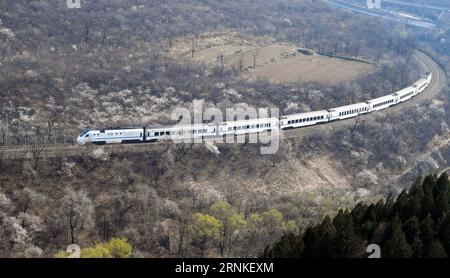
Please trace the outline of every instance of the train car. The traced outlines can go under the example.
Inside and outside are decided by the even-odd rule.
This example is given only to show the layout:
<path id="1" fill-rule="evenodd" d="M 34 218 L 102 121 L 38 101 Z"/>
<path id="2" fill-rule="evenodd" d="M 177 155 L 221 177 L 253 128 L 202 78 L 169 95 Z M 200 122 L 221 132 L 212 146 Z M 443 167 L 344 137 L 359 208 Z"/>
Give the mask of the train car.
<path id="1" fill-rule="evenodd" d="M 218 136 L 229 135 L 237 135 L 262 132 L 269 130 L 277 129 L 279 121 L 278 118 L 263 118 L 259 119 L 255 119 L 243 120 L 224 122 L 218 126 Z"/>
<path id="2" fill-rule="evenodd" d="M 376 111 L 384 109 L 396 104 L 397 104 L 397 96 L 393 94 L 389 95 L 388 95 L 381 97 L 380 97 L 367 101 L 367 103 L 369 106 L 369 110 L 368 112 Z"/>
<path id="3" fill-rule="evenodd" d="M 139 128 L 137 129 L 116 129 L 94 130 L 86 129 L 79 135 L 76 142 L 82 145 L 87 144 L 96 144 L 101 145 L 106 144 L 129 143 L 136 143 L 143 142 L 144 140 L 143 136 L 145 128 Z"/>
<path id="4" fill-rule="evenodd" d="M 333 108 L 328 110 L 329 114 L 329 121 L 344 119 L 345 119 L 358 116 L 359 114 L 363 114 L 368 113 L 368 111 L 369 107 L 367 103 L 358 103 L 356 104 L 349 105 Z"/>
<path id="5" fill-rule="evenodd" d="M 322 110 L 320 111 L 316 111 L 304 113 L 295 114 L 283 116 L 280 120 L 280 127 L 282 130 L 301 127 L 313 125 L 329 121 L 329 112 L 326 110 Z"/>
<path id="6" fill-rule="evenodd" d="M 417 92 L 419 94 L 424 91 L 430 82 L 428 77 L 424 78 L 422 78 L 413 84 L 418 87 Z"/>
<path id="7" fill-rule="evenodd" d="M 411 86 L 406 88 L 405 88 L 394 93 L 394 94 L 396 97 L 395 102 L 398 103 L 408 100 L 416 95 L 417 95 L 417 90 L 418 88 L 414 85 Z"/>
<path id="8" fill-rule="evenodd" d="M 151 128 L 146 131 L 146 137 L 145 141 L 149 141 L 152 142 L 162 140 L 176 140 L 202 138 L 212 137 L 217 136 L 217 125 L 211 124 L 195 124 L 191 125 L 182 125 L 166 126 Z"/>

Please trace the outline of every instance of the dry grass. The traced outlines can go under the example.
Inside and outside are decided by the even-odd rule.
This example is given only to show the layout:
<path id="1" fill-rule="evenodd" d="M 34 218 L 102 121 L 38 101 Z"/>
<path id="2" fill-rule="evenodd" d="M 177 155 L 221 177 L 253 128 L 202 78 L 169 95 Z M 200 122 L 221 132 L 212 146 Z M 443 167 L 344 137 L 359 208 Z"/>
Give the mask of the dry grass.
<path id="1" fill-rule="evenodd" d="M 374 66 L 369 64 L 350 61 L 318 55 L 313 56 L 297 55 L 288 58 L 280 62 L 257 68 L 248 74 L 249 78 L 253 79 L 258 78 L 268 79 L 286 83 L 299 81 L 302 82 L 312 81 L 330 84 L 335 84 L 354 79 L 373 70 Z"/>

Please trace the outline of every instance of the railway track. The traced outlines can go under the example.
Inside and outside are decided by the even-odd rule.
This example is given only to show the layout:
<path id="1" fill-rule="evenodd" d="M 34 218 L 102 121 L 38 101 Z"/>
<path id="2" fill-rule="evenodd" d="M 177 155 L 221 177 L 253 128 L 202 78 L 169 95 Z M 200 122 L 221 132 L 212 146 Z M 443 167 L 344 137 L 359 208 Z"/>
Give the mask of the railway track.
<path id="1" fill-rule="evenodd" d="M 363 114 L 359 116 L 359 120 L 374 120 L 377 116 L 389 114 L 390 115 L 400 112 L 412 106 L 422 102 L 435 96 L 446 86 L 446 74 L 434 61 L 421 52 L 417 51 L 414 56 L 417 60 L 419 65 L 422 69 L 423 74 L 426 70 L 433 72 L 433 78 L 430 84 L 425 91 L 413 98 L 407 101 L 383 110 L 377 111 L 367 114 Z M 321 125 L 311 126 L 303 128 L 291 130 L 283 131 L 287 137 L 303 137 L 308 136 L 320 130 L 324 132 L 328 131 L 332 131 L 346 127 L 351 128 L 355 123 L 355 118 L 350 118 L 348 119 L 331 122 Z"/>
<path id="2" fill-rule="evenodd" d="M 0 146 L 0 156 L 17 158 L 26 153 L 41 152 L 49 153 L 64 152 L 68 155 L 77 155 L 91 151 L 100 149 L 107 152 L 122 151 L 126 151 L 134 149 L 142 150 L 144 148 L 166 144 L 166 142 L 155 142 L 157 143 L 139 144 L 124 144 L 99 146 L 93 145 L 82 146 L 74 144 L 50 144 L 18 145 Z M 433 78 L 430 84 L 424 92 L 408 101 L 381 111 L 377 111 L 359 116 L 360 120 L 372 120 L 384 113 L 398 113 L 404 109 L 437 95 L 446 85 L 446 75 L 443 69 L 438 66 L 434 61 L 422 52 L 417 51 L 414 55 L 417 60 L 419 65 L 422 69 L 422 73 L 430 70 L 433 74 Z M 355 123 L 355 118 L 348 118 L 350 119 L 336 121 L 318 125 L 282 131 L 283 136 L 287 138 L 298 138 L 300 139 L 304 137 L 320 131 L 325 132 L 347 127 L 352 127 Z"/>

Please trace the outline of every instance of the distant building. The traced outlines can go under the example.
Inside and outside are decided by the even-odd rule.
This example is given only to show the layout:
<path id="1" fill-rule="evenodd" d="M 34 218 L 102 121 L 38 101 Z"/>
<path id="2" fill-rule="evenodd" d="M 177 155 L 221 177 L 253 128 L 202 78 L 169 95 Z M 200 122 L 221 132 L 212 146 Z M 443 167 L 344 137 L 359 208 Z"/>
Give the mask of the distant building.
<path id="1" fill-rule="evenodd" d="M 381 0 L 367 0 L 367 3 L 368 9 L 381 9 Z"/>

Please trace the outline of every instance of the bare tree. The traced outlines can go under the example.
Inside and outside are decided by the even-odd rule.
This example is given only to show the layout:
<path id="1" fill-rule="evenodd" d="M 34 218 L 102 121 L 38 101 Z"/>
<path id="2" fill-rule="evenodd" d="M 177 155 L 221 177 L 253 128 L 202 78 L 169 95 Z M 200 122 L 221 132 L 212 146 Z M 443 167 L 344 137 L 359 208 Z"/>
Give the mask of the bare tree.
<path id="1" fill-rule="evenodd" d="M 194 38 L 192 39 L 191 48 L 191 58 L 193 58 L 196 50 L 196 38 Z"/>
<path id="2" fill-rule="evenodd" d="M 2 168 L 2 164 L 4 156 L 4 150 L 1 146 L 0 149 L 0 170 Z"/>
<path id="3" fill-rule="evenodd" d="M 70 188 L 66 188 L 59 211 L 61 223 L 63 226 L 67 225 L 69 242 L 72 244 L 76 243 L 77 234 L 93 226 L 94 207 L 92 201 L 88 196 L 86 191 L 82 190 L 76 191 Z"/>
<path id="4" fill-rule="evenodd" d="M 258 47 L 256 48 L 251 52 L 253 60 L 253 68 L 256 68 L 256 60 L 260 50 L 260 48 Z"/>
<path id="5" fill-rule="evenodd" d="M 36 138 L 33 143 L 32 146 L 32 150 L 31 150 L 33 158 L 33 169 L 36 170 L 38 168 L 40 160 L 42 157 L 42 153 L 46 146 L 46 144 L 44 143 L 39 143 L 39 140 Z"/>
<path id="6" fill-rule="evenodd" d="M 52 138 L 53 128 L 54 130 L 55 125 L 57 122 L 57 118 L 53 118 L 48 121 L 47 122 L 48 133 L 47 136 L 47 141 L 50 142 Z"/>
<path id="7" fill-rule="evenodd" d="M 219 57 L 220 69 L 220 78 L 222 78 L 224 69 L 224 56 L 222 53 Z"/>
<path id="8" fill-rule="evenodd" d="M 179 144 L 177 144 L 175 145 L 174 154 L 174 161 L 177 162 L 182 162 L 183 158 L 192 150 L 193 146 L 192 142 L 188 144 L 183 142 Z"/>
<path id="9" fill-rule="evenodd" d="M 86 44 L 88 44 L 90 29 L 90 24 L 87 20 L 85 23 L 84 34 L 84 40 Z"/>
<path id="10" fill-rule="evenodd" d="M 142 241 L 144 245 L 143 247 L 145 250 L 149 250 L 153 249 L 156 242 L 156 238 L 158 234 L 159 216 L 160 199 L 156 191 L 151 187 L 147 184 L 137 184 L 134 188 L 134 192 L 130 196 L 131 200 L 136 203 L 135 207 L 137 211 L 138 215 L 136 220 L 140 223 L 138 230 L 139 234 L 143 235 Z"/>
<path id="11" fill-rule="evenodd" d="M 238 63 L 239 73 L 240 74 L 242 73 L 244 65 L 244 54 L 242 53 L 241 52 Z"/>

